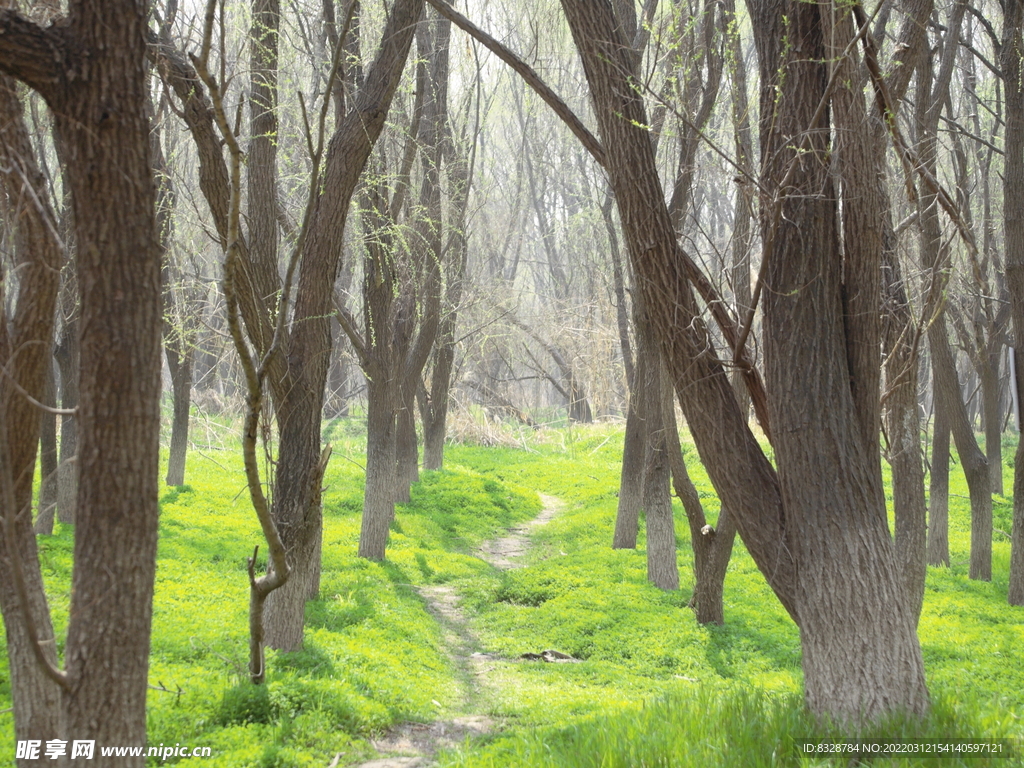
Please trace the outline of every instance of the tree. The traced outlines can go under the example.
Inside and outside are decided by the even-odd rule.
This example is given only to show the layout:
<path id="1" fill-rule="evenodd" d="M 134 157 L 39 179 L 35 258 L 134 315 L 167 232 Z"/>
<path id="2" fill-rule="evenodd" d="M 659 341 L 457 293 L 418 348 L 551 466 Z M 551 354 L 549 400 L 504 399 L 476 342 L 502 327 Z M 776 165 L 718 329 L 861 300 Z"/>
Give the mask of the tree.
<path id="1" fill-rule="evenodd" d="M 58 732 L 32 733 L 33 738 L 86 734 L 103 744 L 143 744 L 151 610 L 156 555 L 161 323 L 160 266 L 146 104 L 145 33 L 147 5 L 136 0 L 72 0 L 66 23 L 42 28 L 9 9 L 0 10 L 0 70 L 23 80 L 45 98 L 53 113 L 55 130 L 66 148 L 67 176 L 74 208 L 81 306 L 81 365 L 79 417 L 80 474 L 77 502 L 71 613 L 62 671 L 55 668 L 55 656 L 39 645 L 46 622 L 36 600 L 20 606 L 5 599 L 3 609 L 7 630 L 29 638 L 38 662 L 61 690 Z M 34 546 L 17 540 L 17 510 L 6 508 L 5 527 L 16 549 L 5 552 L 3 584 L 35 569 Z M 54 700 L 28 703 L 52 711 Z M 128 759 L 125 764 L 142 766 L 142 757 Z"/>
<path id="2" fill-rule="evenodd" d="M 778 475 L 772 470 L 745 423 L 701 321 L 680 264 L 679 251 L 655 170 L 642 101 L 628 83 L 628 54 L 609 2 L 562 1 L 587 74 L 609 172 L 639 286 L 654 318 L 677 391 L 698 448 L 724 504 L 736 513 L 739 532 L 779 597 L 801 627 L 806 700 L 813 711 L 849 721 L 870 720 L 898 710 L 922 715 L 929 707 L 920 649 L 899 575 L 884 512 L 879 457 L 865 440 L 865 413 L 859 413 L 846 354 L 848 340 L 870 347 L 871 338 L 848 339 L 840 295 L 841 265 L 827 162 L 827 135 L 818 104 L 829 101 L 820 15 L 833 7 L 768 1 L 751 6 L 762 74 L 762 183 L 769 183 L 772 196 L 762 202 L 762 235 L 768 248 L 765 311 L 767 380 Z"/>
<path id="3" fill-rule="evenodd" d="M 1024 54 L 1024 5 L 1018 0 L 1005 0 L 1004 9 L 1001 61 L 1006 97 L 1006 121 L 1005 164 L 1003 194 L 1007 280 L 1012 306 L 1012 316 L 1017 350 L 1024 349 L 1024 84 L 1022 80 L 1021 59 Z M 1014 459 L 1013 512 L 1012 543 L 1008 600 L 1012 605 L 1024 605 L 1024 440 L 1020 440 Z M 1018 362 L 1017 379 L 1010 384 L 1017 388 L 1018 396 L 1024 391 L 1024 384 Z"/>
<path id="4" fill-rule="evenodd" d="M 393 7 L 382 30 L 380 47 L 347 111 L 336 124 L 324 158 L 323 183 L 303 215 L 308 217 L 308 231 L 304 239 L 293 307 L 279 353 L 266 374 L 279 432 L 272 510 L 294 572 L 283 587 L 271 593 L 266 606 L 267 644 L 286 650 L 296 650 L 302 643 L 305 601 L 319 590 L 321 527 L 321 483 L 325 462 L 320 443 L 320 426 L 330 351 L 334 286 L 340 267 L 344 232 L 351 198 L 383 125 L 404 66 L 422 7 L 422 0 L 399 0 Z M 153 42 L 161 73 L 183 104 L 182 113 L 200 153 L 200 183 L 222 243 L 226 247 L 230 187 L 228 173 L 204 88 L 190 64 L 166 40 Z M 252 231 L 239 239 L 238 275 L 232 276 L 238 289 L 239 310 L 251 345 L 259 359 L 267 353 L 274 335 L 275 301 L 283 290 L 276 260 L 276 226 L 255 246 Z M 250 188 L 250 205 L 266 206 L 250 210 L 250 218 L 277 222 L 276 189 L 268 180 L 273 178 L 275 129 L 267 113 L 271 98 L 279 8 L 267 3 L 255 28 L 259 43 L 254 48 L 260 98 L 252 115 L 257 121 L 250 149 L 249 173 L 262 174 L 262 181 L 251 179 L 258 192 Z"/>

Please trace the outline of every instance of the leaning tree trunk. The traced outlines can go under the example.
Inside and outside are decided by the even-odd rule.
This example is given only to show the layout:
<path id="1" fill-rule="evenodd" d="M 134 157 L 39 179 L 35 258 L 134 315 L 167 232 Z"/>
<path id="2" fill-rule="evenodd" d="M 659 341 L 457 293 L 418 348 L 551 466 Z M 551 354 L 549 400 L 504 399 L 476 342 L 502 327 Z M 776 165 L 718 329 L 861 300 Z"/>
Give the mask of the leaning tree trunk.
<path id="1" fill-rule="evenodd" d="M 979 580 L 991 581 L 992 532 L 991 481 L 986 457 L 977 444 L 961 394 L 954 361 L 947 334 L 944 316 L 941 312 L 927 331 L 932 357 L 937 412 L 941 407 L 949 420 L 951 433 L 968 483 L 971 505 L 971 540 L 969 578 Z"/>
<path id="2" fill-rule="evenodd" d="M 19 275 L 17 298 L 11 318 L 5 305 L 0 316 L 0 363 L 6 375 L 0 378 L 0 534 L 0 607 L 4 620 L 15 735 L 18 740 L 56 738 L 61 735 L 61 690 L 54 680 L 47 676 L 35 656 L 34 642 L 50 664 L 57 664 L 56 644 L 40 569 L 37 545 L 31 524 L 32 487 L 36 450 L 41 424 L 39 411 L 15 390 L 14 384 L 38 399 L 43 399 L 48 380 L 52 391 L 52 363 L 50 352 L 59 273 L 63 257 L 59 243 L 51 236 L 53 215 L 44 178 L 37 164 L 17 90 L 18 84 L 0 70 L 0 193 L 7 196 L 13 233 L 14 256 Z M 19 758 L 19 768 L 26 768 L 33 763 Z M 52 532 L 52 509 L 49 526 Z"/>
<path id="3" fill-rule="evenodd" d="M 742 420 L 722 368 L 709 358 L 710 343 L 678 266 L 679 251 L 657 177 L 643 106 L 627 83 L 628 53 L 608 2 L 562 0 L 590 84 L 606 160 L 640 288 L 656 323 L 687 419 L 724 504 L 742 516 L 738 528 L 781 599 L 800 620 L 807 702 L 815 713 L 853 721 L 876 719 L 898 710 L 921 715 L 929 706 L 922 661 L 913 621 L 905 601 L 885 518 L 878 455 L 870 455 L 850 384 L 840 289 L 841 265 L 824 143 L 827 129 L 805 137 L 809 152 L 800 152 L 799 166 L 793 141 L 811 127 L 811 115 L 824 94 L 826 62 L 818 14 L 832 9 L 802 3 L 758 3 L 752 8 L 762 68 L 762 110 L 766 180 L 779 184 L 788 176 L 795 194 L 784 199 L 778 225 L 763 229 L 777 257 L 769 259 L 766 312 L 769 401 L 779 469 L 778 504 L 773 479 Z M 787 543 L 787 554 L 763 545 Z"/>

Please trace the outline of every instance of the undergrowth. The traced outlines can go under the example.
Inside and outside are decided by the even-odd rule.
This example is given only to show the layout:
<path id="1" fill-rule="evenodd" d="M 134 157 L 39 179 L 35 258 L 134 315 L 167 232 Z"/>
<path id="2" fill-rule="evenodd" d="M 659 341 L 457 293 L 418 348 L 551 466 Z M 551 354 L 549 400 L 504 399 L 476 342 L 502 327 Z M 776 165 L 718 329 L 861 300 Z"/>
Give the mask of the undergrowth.
<path id="1" fill-rule="evenodd" d="M 180 763 L 229 768 L 351 765 L 375 755 L 367 740 L 398 722 L 449 718 L 463 707 L 461 677 L 416 586 L 445 583 L 456 589 L 483 650 L 495 656 L 482 705 L 502 726 L 495 733 L 440 756 L 445 766 L 808 766 L 833 764 L 796 755 L 799 742 L 859 735 L 868 738 L 1022 738 L 1024 729 L 1024 609 L 1006 606 L 1009 539 L 996 533 L 992 583 L 968 581 L 969 509 L 960 467 L 951 472 L 950 525 L 951 569 L 930 568 L 920 635 L 934 708 L 926 722 L 893 721 L 861 735 L 813 722 L 802 708 L 799 633 L 738 541 L 725 583 L 726 626 L 700 627 L 687 607 L 693 583 L 686 518 L 675 511 L 682 589 L 664 593 L 646 582 L 643 525 L 637 550 L 611 550 L 621 456 L 621 426 L 511 432 L 503 447 L 449 445 L 445 471 L 424 473 L 410 504 L 399 507 L 384 564 L 356 558 L 362 500 L 362 422 L 346 418 L 324 424 L 335 450 L 326 477 L 321 595 L 307 605 L 305 644 L 297 653 L 269 652 L 267 684 L 257 688 L 247 681 L 247 559 L 260 539 L 236 451 L 209 443 L 189 456 L 186 486 L 163 489 L 147 722 L 150 742 L 210 747 L 214 756 Z M 474 546 L 540 511 L 535 491 L 555 495 L 565 503 L 563 513 L 535 532 L 526 568 L 501 573 L 473 555 Z M 59 526 L 55 536 L 39 538 L 41 561 L 59 639 L 67 626 L 73 531 Z M 717 499 L 691 448 L 688 464 L 711 523 L 718 517 Z M 573 665 L 515 662 L 521 654 L 555 648 L 581 660 Z M 14 754 L 11 714 L 0 713 L 0 754 Z M 1010 498 L 994 497 L 995 528 L 1010 531 Z M 0 711 L 10 706 L 9 670 L 0 658 Z M 872 765 L 959 765 L 955 760 L 875 760 Z M 991 765 L 1024 764 L 1020 759 L 1000 759 Z"/>

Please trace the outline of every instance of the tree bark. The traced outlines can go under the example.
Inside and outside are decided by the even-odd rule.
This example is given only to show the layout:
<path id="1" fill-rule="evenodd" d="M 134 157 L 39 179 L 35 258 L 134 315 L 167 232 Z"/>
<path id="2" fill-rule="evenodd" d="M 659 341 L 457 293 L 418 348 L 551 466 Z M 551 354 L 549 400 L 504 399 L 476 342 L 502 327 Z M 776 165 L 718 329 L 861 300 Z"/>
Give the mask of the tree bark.
<path id="1" fill-rule="evenodd" d="M 936 406 L 933 432 L 929 495 L 928 552 L 928 563 L 934 566 L 949 566 L 948 525 L 948 512 L 950 445 L 950 431 L 945 413 L 936 402 Z"/>
<path id="2" fill-rule="evenodd" d="M 648 365 L 646 355 L 638 355 L 628 406 L 622 458 L 616 518 L 612 547 L 616 549 L 636 549 L 639 518 L 642 499 L 647 417 L 644 408 L 644 389 L 638 383 L 648 376 L 647 369 Z"/>
<path id="3" fill-rule="evenodd" d="M 58 497 L 57 473 L 58 461 L 56 426 L 56 415 L 51 412 L 41 411 L 40 416 L 41 420 L 40 433 L 40 471 L 41 477 L 37 517 L 34 528 L 35 534 L 52 535 Z M 53 360 L 45 366 L 45 380 L 43 404 L 52 408 L 56 408 L 56 386 Z"/>
<path id="4" fill-rule="evenodd" d="M 62 273 L 62 283 L 59 303 L 64 317 L 63 324 L 54 352 L 60 375 L 61 409 L 71 411 L 77 409 L 79 401 L 80 342 L 79 338 L 80 320 L 77 302 L 78 284 L 76 263 L 71 263 Z M 74 524 L 79 474 L 77 458 L 78 450 L 78 417 L 76 413 L 61 415 L 60 442 L 58 472 L 58 496 L 57 517 L 62 524 Z M 77 257 L 72 257 L 72 261 L 77 261 Z"/>
<path id="5" fill-rule="evenodd" d="M 766 374 L 780 484 L 788 523 L 798 532 L 793 542 L 796 552 L 806 699 L 812 711 L 851 721 L 876 717 L 896 707 L 921 715 L 929 708 L 921 654 L 887 526 L 877 445 L 878 365 L 858 360 L 857 350 L 874 357 L 880 348 L 877 323 L 857 324 L 857 318 L 877 317 L 881 250 L 871 253 L 843 285 L 834 196 L 828 176 L 827 135 L 813 123 L 817 105 L 826 95 L 826 59 L 821 14 L 843 12 L 831 6 L 767 0 L 751 7 L 761 67 L 762 175 L 771 188 L 792 172 L 789 190 L 772 189 L 773 195 L 783 195 L 777 230 L 769 202 L 762 205 L 762 237 L 771 244 L 765 290 L 765 346 Z M 855 295 L 872 297 L 862 314 L 844 308 L 843 293 L 848 301 Z M 809 155 L 801 160 L 791 138 L 806 132 Z M 807 407 L 816 402 L 829 407 Z"/>
<path id="6" fill-rule="evenodd" d="M 394 518 L 395 490 L 392 469 L 395 465 L 395 412 L 397 408 L 396 387 L 394 381 L 369 378 L 367 385 L 367 446 L 364 503 L 358 556 L 372 560 L 384 560 L 389 527 Z"/>
<path id="7" fill-rule="evenodd" d="M 0 66 L 0 194 L 6 194 L 14 230 L 14 258 L 19 271 L 18 294 L 9 319 L 5 280 L 0 279 L 0 365 L 6 374 L 0 380 L 0 602 L 4 620 L 16 740 L 54 738 L 61 732 L 61 690 L 54 680 L 47 676 L 36 657 L 37 650 L 54 666 L 57 662 L 56 645 L 40 569 L 37 546 L 31 523 L 33 475 L 41 424 L 40 412 L 22 393 L 43 401 L 47 378 L 52 383 L 51 339 L 63 252 L 53 234 L 56 221 L 49 200 L 46 184 L 38 166 L 15 83 Z M 0 24 L 7 19 L 6 3 L 0 3 Z M 15 578 L 20 572 L 23 589 L 16 588 Z M 17 760 L 18 768 L 28 768 L 28 760 Z"/>
<path id="8" fill-rule="evenodd" d="M 40 91 L 52 108 L 57 133 L 66 150 L 67 179 L 73 202 L 81 296 L 80 452 L 72 601 L 65 653 L 66 671 L 51 676 L 64 682 L 60 735 L 84 734 L 102 744 L 140 744 L 145 742 L 145 705 L 156 545 L 160 374 L 160 262 L 154 212 L 155 194 L 150 160 L 144 63 L 147 5 L 133 0 L 79 0 L 70 4 L 68 23 L 41 29 L 8 10 L 0 10 L 0 26 L 6 43 L 0 50 L 0 67 Z M 143 766 L 142 757 L 127 759 L 126 766 Z"/>
<path id="9" fill-rule="evenodd" d="M 1002 68 L 1006 98 L 1005 158 L 1003 196 L 1007 283 L 1011 300 L 1011 309 L 1017 350 L 1024 350 L 1024 84 L 1021 72 L 1021 58 L 1024 53 L 1024 5 L 1018 0 L 1006 0 L 1000 62 Z M 1013 516 L 1008 602 L 1013 605 L 1024 605 L 1024 439 L 1018 443 L 1014 461 Z M 1024 394 L 1024 376 L 1018 359 L 1015 381 L 1011 382 L 1019 397 Z"/>
<path id="10" fill-rule="evenodd" d="M 708 524 L 698 493 L 689 476 L 682 451 L 675 415 L 675 404 L 672 389 L 667 379 L 663 383 L 663 406 L 666 417 L 667 447 L 674 491 L 682 503 L 688 522 L 694 559 L 694 589 L 690 605 L 699 624 L 724 624 L 724 582 L 736 533 L 735 525 L 727 509 L 723 507 L 719 514 L 717 529 Z"/>

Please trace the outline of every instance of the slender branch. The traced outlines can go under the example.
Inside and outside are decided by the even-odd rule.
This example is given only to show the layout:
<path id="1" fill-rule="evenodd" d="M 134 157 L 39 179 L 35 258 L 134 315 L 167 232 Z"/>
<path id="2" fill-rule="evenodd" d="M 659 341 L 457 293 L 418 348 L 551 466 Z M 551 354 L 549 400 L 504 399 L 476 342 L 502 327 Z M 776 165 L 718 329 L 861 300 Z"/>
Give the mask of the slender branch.
<path id="1" fill-rule="evenodd" d="M 978 252 L 973 233 L 964 220 L 957 205 L 951 196 L 921 161 L 903 137 L 895 118 L 896 113 L 883 76 L 879 67 L 877 49 L 873 40 L 867 36 L 864 40 L 865 63 L 876 94 L 876 105 L 889 132 L 895 148 L 908 176 L 908 196 L 912 202 L 917 198 L 909 178 L 914 175 L 919 176 L 931 193 L 935 194 L 938 201 L 953 223 L 967 248 L 971 259 L 976 261 Z M 854 3 L 853 10 L 859 22 L 864 16 L 863 7 L 858 3 Z"/>
<path id="2" fill-rule="evenodd" d="M 547 86 L 536 71 L 509 49 L 489 35 L 456 11 L 443 0 L 427 0 L 442 16 L 458 26 L 490 50 L 519 74 L 530 87 L 550 106 L 582 143 L 584 147 L 600 165 L 605 166 L 605 154 L 600 142 L 560 97 L 551 88 Z"/>
<path id="3" fill-rule="evenodd" d="M 260 478 L 257 454 L 259 419 L 262 406 L 263 384 L 267 364 L 272 358 L 280 340 L 286 298 L 283 294 L 273 341 L 259 368 L 244 338 L 239 317 L 238 302 L 234 281 L 240 256 L 241 149 L 226 116 L 221 89 L 209 72 L 208 63 L 216 0 L 208 0 L 201 56 L 192 59 L 199 76 L 207 86 L 214 109 L 215 120 L 230 153 L 230 199 L 225 243 L 224 292 L 227 308 L 229 329 L 245 376 L 247 388 L 247 409 L 243 431 L 243 453 L 247 482 L 251 500 L 269 547 L 271 564 L 266 574 L 257 578 L 254 573 L 256 552 L 248 562 L 250 588 L 250 679 L 257 684 L 262 683 L 265 677 L 263 646 L 263 607 L 267 596 L 286 582 L 290 574 L 285 548 L 274 520 Z M 294 254 L 289 267 L 288 282 L 298 257 Z M 301 243 L 297 242 L 296 255 L 300 252 Z"/>

